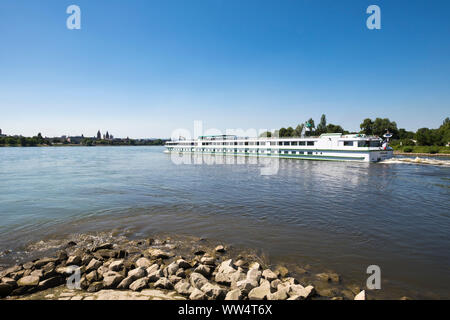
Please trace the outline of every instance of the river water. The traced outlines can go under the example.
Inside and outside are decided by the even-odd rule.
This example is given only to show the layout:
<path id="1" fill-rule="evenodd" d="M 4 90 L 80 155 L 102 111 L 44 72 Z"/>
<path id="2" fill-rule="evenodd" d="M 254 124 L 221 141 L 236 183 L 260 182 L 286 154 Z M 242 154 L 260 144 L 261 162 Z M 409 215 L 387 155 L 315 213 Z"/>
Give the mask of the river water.
<path id="1" fill-rule="evenodd" d="M 373 295 L 382 298 L 450 298 L 450 161 L 447 157 L 429 161 L 394 160 L 376 164 L 341 162 L 289 160 L 259 160 L 255 158 L 208 156 L 203 157 L 168 155 L 159 147 L 49 147 L 45 148 L 0 148 L 0 258 L 0 265 L 6 266 L 25 258 L 23 254 L 28 245 L 76 234 L 122 229 L 135 238 L 159 234 L 195 236 L 218 240 L 230 245 L 257 249 L 275 262 L 306 264 L 318 270 L 333 270 L 348 282 L 365 283 L 367 266 L 378 265 L 381 270 L 382 288 Z"/>

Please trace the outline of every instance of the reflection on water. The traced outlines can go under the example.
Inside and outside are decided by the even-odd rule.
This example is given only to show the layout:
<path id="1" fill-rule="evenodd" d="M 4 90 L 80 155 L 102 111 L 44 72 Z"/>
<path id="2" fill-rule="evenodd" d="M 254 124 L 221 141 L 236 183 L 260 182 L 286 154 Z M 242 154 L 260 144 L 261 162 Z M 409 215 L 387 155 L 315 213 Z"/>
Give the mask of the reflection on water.
<path id="1" fill-rule="evenodd" d="M 162 233 L 188 235 L 217 239 L 233 245 L 255 248 L 267 254 L 272 260 L 303 264 L 335 270 L 345 278 L 365 284 L 367 266 L 374 264 L 381 266 L 383 281 L 380 297 L 397 298 L 405 295 L 419 297 L 450 297 L 448 286 L 450 279 L 449 201 L 450 169 L 444 166 L 383 163 L 331 162 L 245 157 L 188 155 L 180 163 L 158 147 L 107 147 L 77 148 L 0 148 L 0 252 L 10 248 L 14 253 L 0 257 L 0 264 L 10 263 L 27 244 L 45 239 L 52 239 L 75 233 L 86 233 L 116 229 L 138 237 Z"/>

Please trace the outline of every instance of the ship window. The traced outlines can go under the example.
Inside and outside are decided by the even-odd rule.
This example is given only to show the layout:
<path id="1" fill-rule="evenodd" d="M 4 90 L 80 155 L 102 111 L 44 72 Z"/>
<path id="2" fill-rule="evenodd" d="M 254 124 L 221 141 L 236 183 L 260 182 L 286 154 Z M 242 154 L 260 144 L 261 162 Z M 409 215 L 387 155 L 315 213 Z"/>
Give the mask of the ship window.
<path id="1" fill-rule="evenodd" d="M 309 152 L 306 154 L 311 155 L 313 154 L 313 152 Z"/>
<path id="2" fill-rule="evenodd" d="M 291 143 L 292 146 L 297 146 L 298 144 L 298 142 L 296 141 L 292 142 Z"/>
<path id="3" fill-rule="evenodd" d="M 283 144 L 280 140 L 278 143 L 279 147 L 280 146 Z"/>
<path id="4" fill-rule="evenodd" d="M 245 145 L 248 145 L 248 142 L 245 142 Z"/>
<path id="5" fill-rule="evenodd" d="M 286 146 L 289 146 L 290 144 L 290 142 L 284 142 L 285 147 Z"/>
<path id="6" fill-rule="evenodd" d="M 305 146 L 305 141 L 300 141 L 299 144 L 301 146 Z"/>
<path id="7" fill-rule="evenodd" d="M 381 142 L 379 141 L 370 141 L 370 147 L 379 147 L 381 146 Z"/>
<path id="8" fill-rule="evenodd" d="M 353 146 L 354 144 L 354 142 L 352 141 L 344 141 L 344 146 Z"/>
<path id="9" fill-rule="evenodd" d="M 272 146 L 277 144 L 275 143 L 277 142 L 270 142 L 270 146 L 271 144 Z"/>
<path id="10" fill-rule="evenodd" d="M 307 144 L 309 146 L 314 146 L 315 142 L 313 141 L 308 141 Z"/>
<path id="11" fill-rule="evenodd" d="M 369 147 L 369 141 L 358 141 L 358 147 Z"/>

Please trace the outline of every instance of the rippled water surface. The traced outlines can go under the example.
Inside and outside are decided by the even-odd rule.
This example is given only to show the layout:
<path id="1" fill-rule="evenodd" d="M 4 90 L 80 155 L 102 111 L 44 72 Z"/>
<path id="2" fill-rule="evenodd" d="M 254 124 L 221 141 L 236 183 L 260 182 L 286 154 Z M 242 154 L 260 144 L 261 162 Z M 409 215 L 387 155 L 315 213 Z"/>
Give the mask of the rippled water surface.
<path id="1" fill-rule="evenodd" d="M 365 272 L 369 265 L 379 265 L 382 272 L 382 289 L 377 293 L 380 297 L 397 298 L 404 296 L 423 298 L 450 298 L 450 170 L 449 166 L 397 161 L 379 164 L 290 160 L 258 161 L 254 158 L 186 157 L 181 165 L 164 152 L 162 147 L 62 147 L 58 148 L 0 148 L 0 251 L 13 250 L 10 254 L 0 256 L 0 264 L 8 265 L 27 244 L 66 235 L 118 229 L 128 230 L 137 237 L 159 233 L 191 235 L 219 240 L 232 245 L 256 248 L 268 255 L 272 260 L 306 264 L 340 273 L 345 278 L 363 283 L 368 276 Z"/>

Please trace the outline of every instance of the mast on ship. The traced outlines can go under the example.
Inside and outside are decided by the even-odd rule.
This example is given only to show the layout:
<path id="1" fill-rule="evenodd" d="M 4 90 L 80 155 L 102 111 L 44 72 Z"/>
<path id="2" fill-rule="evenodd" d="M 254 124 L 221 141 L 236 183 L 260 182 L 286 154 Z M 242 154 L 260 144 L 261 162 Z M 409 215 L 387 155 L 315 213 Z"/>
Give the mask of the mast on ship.
<path id="1" fill-rule="evenodd" d="M 385 139 L 382 144 L 383 149 L 386 150 L 389 148 L 390 137 L 391 139 L 393 135 L 390 133 L 388 129 L 386 129 L 387 132 L 383 136 Z"/>

